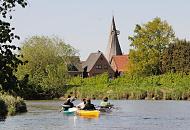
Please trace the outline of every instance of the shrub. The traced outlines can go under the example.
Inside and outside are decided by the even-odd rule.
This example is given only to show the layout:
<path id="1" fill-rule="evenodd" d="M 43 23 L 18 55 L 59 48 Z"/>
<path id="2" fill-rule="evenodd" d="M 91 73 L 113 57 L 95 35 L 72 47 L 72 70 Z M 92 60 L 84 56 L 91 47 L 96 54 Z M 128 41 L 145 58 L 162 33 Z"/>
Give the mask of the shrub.
<path id="1" fill-rule="evenodd" d="M 0 98 L 0 117 L 5 117 L 6 116 L 8 112 L 7 107 L 7 105 L 6 105 L 4 100 Z"/>
<path id="2" fill-rule="evenodd" d="M 125 75 L 116 79 L 110 80 L 106 80 L 109 79 L 106 74 L 94 77 L 82 79 L 83 78 L 77 78 L 78 83 L 78 87 L 69 89 L 69 92 L 75 91 L 75 92 L 79 98 L 87 97 L 91 97 L 95 96 L 96 98 L 100 99 L 105 96 L 107 96 L 111 99 L 136 99 L 163 100 L 161 99 L 168 100 L 189 100 L 190 98 L 190 88 L 189 90 L 190 82 L 190 75 L 183 75 L 179 73 L 167 73 L 169 74 L 165 74 L 157 76 L 151 76 L 143 77 L 135 75 L 135 76 L 128 74 Z M 74 86 L 76 82 L 71 82 Z"/>
<path id="3" fill-rule="evenodd" d="M 14 97 L 10 95 L 6 94 L 0 94 L 0 97 L 7 107 L 8 108 L 3 108 L 4 111 L 6 109 L 8 111 L 8 115 L 15 115 L 16 113 L 25 112 L 27 111 L 26 106 L 26 105 L 23 100 L 22 98 L 18 97 Z"/>

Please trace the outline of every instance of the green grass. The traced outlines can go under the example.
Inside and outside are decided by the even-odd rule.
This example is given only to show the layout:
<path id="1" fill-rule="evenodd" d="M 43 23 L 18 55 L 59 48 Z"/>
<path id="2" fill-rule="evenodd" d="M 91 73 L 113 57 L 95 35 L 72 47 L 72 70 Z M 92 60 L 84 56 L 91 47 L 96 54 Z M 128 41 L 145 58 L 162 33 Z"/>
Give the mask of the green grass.
<path id="1" fill-rule="evenodd" d="M 71 80 L 70 84 L 75 85 L 79 85 L 79 87 L 73 88 L 67 91 L 67 95 L 71 92 L 77 93 L 77 97 L 81 98 L 86 97 L 95 97 L 98 99 L 104 98 L 102 97 L 107 96 L 111 99 L 135 99 L 140 100 L 138 99 L 161 100 L 189 100 L 190 98 L 190 75 L 183 75 L 180 73 L 169 73 L 163 75 L 157 76 L 141 77 L 129 75 L 126 75 L 122 77 L 118 78 L 114 80 L 109 80 L 107 75 L 106 74 L 99 76 L 90 78 L 82 79 L 78 77 L 72 80 Z"/>

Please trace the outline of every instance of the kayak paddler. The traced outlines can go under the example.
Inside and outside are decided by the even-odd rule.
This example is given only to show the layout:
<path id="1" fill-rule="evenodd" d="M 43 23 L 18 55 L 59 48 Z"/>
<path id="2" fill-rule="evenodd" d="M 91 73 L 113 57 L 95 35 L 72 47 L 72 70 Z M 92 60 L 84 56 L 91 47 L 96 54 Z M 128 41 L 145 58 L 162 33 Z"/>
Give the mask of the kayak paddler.
<path id="1" fill-rule="evenodd" d="M 86 103 L 86 100 L 87 99 L 83 98 L 81 103 L 76 106 L 77 108 L 82 109 L 84 108 Z"/>
<path id="2" fill-rule="evenodd" d="M 91 103 L 91 99 L 89 98 L 88 98 L 86 103 L 83 109 L 81 110 L 96 110 L 95 106 Z"/>
<path id="3" fill-rule="evenodd" d="M 68 105 L 68 107 L 64 107 L 64 109 L 65 111 L 69 109 L 70 108 L 74 107 L 74 103 L 73 105 L 71 97 L 69 94 L 67 99 L 65 103 L 64 101 L 64 105 Z"/>
<path id="4" fill-rule="evenodd" d="M 103 108 L 107 108 L 113 105 L 110 104 L 110 102 L 108 102 L 108 97 L 104 97 L 102 102 L 100 103 L 100 107 Z"/>

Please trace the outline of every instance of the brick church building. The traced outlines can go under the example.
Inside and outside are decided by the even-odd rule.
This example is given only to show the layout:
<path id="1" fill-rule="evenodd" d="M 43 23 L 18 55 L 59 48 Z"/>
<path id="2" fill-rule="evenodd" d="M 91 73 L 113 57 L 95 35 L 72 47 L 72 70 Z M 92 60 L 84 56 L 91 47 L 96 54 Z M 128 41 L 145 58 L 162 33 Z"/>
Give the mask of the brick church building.
<path id="1" fill-rule="evenodd" d="M 109 36 L 109 40 L 107 48 L 105 55 L 100 51 L 93 53 L 90 54 L 86 61 L 82 62 L 83 76 L 84 77 L 89 77 L 94 76 L 107 72 L 111 77 L 115 76 L 116 77 L 127 71 L 128 55 L 123 55 L 119 42 L 118 37 L 119 33 L 120 33 L 116 28 L 114 17 L 113 16 L 112 21 L 111 28 Z"/>

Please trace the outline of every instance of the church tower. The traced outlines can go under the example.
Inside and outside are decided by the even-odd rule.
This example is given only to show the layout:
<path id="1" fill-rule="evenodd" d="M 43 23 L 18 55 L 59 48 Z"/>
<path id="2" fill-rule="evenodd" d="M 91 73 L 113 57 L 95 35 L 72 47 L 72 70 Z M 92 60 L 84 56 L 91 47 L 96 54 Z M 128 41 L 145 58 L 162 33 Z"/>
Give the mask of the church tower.
<path id="1" fill-rule="evenodd" d="M 122 55 L 122 53 L 118 38 L 118 36 L 120 32 L 117 30 L 116 31 L 115 19 L 114 21 L 114 17 L 113 15 L 111 29 L 110 31 L 109 40 L 106 52 L 106 57 L 109 63 L 111 63 L 111 60 L 113 56 Z"/>

